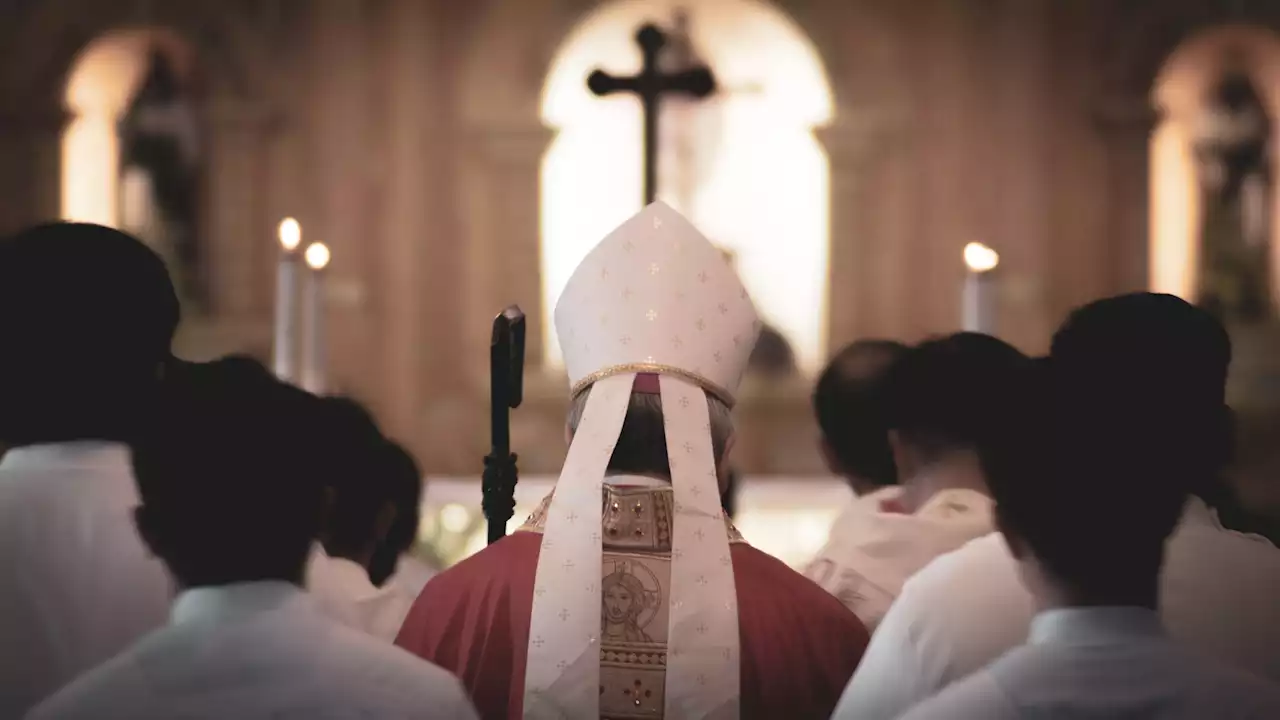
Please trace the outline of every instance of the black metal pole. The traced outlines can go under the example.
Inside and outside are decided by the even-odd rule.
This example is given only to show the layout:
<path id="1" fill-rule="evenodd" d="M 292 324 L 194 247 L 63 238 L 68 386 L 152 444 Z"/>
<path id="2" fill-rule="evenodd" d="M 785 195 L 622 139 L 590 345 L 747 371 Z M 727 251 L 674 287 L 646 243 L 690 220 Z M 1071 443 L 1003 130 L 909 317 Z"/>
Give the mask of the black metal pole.
<path id="1" fill-rule="evenodd" d="M 656 201 L 658 161 L 658 142 L 659 104 L 656 97 L 643 96 L 644 128 L 643 132 L 644 202 L 646 206 Z"/>
<path id="2" fill-rule="evenodd" d="M 510 450 L 510 410 L 521 405 L 525 329 L 523 313 L 516 306 L 512 306 L 496 317 L 493 324 L 490 353 L 491 417 L 491 453 L 485 458 L 482 482 L 482 508 L 488 523 L 487 534 L 489 544 L 505 537 L 507 523 L 513 515 L 515 506 L 514 493 L 518 479 L 517 456 Z"/>

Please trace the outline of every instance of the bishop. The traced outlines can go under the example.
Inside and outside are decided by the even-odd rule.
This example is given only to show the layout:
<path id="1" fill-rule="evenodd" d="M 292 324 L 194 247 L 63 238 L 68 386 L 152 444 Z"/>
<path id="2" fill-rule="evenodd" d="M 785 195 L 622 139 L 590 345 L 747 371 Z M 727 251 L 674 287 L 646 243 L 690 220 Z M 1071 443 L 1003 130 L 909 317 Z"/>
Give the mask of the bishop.
<path id="1" fill-rule="evenodd" d="M 654 203 L 610 234 L 581 263 L 558 302 L 555 317 L 572 388 L 566 427 L 570 451 L 555 488 L 520 530 L 432 579 L 418 598 L 397 639 L 398 645 L 459 675 L 485 718 L 827 718 L 866 646 L 868 634 L 857 618 L 817 585 L 745 542 L 719 503 L 734 439 L 730 408 L 760 326 L 748 294 L 715 248 L 684 218 L 663 203 Z"/>

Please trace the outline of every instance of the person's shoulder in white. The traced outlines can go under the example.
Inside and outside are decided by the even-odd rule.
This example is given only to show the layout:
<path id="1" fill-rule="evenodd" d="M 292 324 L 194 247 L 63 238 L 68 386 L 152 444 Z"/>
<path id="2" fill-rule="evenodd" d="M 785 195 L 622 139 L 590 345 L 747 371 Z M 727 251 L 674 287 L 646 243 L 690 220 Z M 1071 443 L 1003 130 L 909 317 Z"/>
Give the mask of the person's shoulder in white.
<path id="1" fill-rule="evenodd" d="M 0 599 L 0 646 L 23 649 L 0 658 L 0 686 L 24 690 L 0 693 L 0 717 L 16 716 L 82 672 L 106 660 L 166 620 L 170 593 L 162 565 L 148 556 L 132 525 L 131 512 L 137 501 L 126 447 L 110 443 L 81 442 L 52 444 L 11 449 L 0 466 L 0 586 L 7 588 Z"/>
<path id="2" fill-rule="evenodd" d="M 833 527 L 830 541 L 808 566 L 805 575 L 838 598 L 873 631 L 910 578 L 937 557 L 952 551 L 973 539 L 993 532 L 990 499 L 974 490 L 942 490 L 915 514 L 869 508 L 859 513 L 846 513 L 844 527 Z"/>
<path id="3" fill-rule="evenodd" d="M 302 587 L 311 542 L 321 533 L 327 494 L 320 480 L 330 457 L 316 449 L 314 438 L 325 434 L 319 398 L 275 379 L 262 364 L 243 358 L 228 358 L 185 370 L 157 400 L 155 412 L 165 421 L 154 424 L 133 443 L 133 463 L 141 502 L 134 512 L 140 538 L 164 563 L 181 593 L 172 605 L 168 624 L 48 700 L 32 717 L 53 719 L 124 718 L 154 720 L 177 718 L 221 718 L 476 717 L 456 678 L 389 644 L 326 618 Z"/>
<path id="4" fill-rule="evenodd" d="M 1193 497 L 1188 501 L 1180 526 L 1170 539 L 1162 577 L 1161 613 L 1173 636 L 1233 666 L 1240 667 L 1280 684 L 1280 622 L 1276 622 L 1276 608 L 1280 606 L 1280 549 L 1261 536 L 1245 534 L 1225 528 L 1214 511 L 1201 498 Z"/>
<path id="5" fill-rule="evenodd" d="M 1009 379 L 1030 362 L 1020 351 L 993 337 L 969 332 L 929 340 L 902 352 L 885 370 L 876 394 L 883 416 L 878 423 L 861 424 L 876 429 L 892 460 L 900 491 L 881 507 L 854 506 L 859 510 L 845 514 L 842 527 L 833 528 L 831 542 L 808 572 L 809 576 L 838 598 L 870 626 L 877 626 L 906 581 L 932 560 L 994 530 L 993 503 L 988 495 L 982 458 L 991 427 L 1001 422 L 1002 414 L 994 409 L 1009 405 Z M 871 437 L 855 444 L 871 445 Z"/>
<path id="6" fill-rule="evenodd" d="M 1280 718 L 1275 688 L 1242 672 L 1266 673 L 1276 656 L 1273 592 L 1263 587 L 1271 602 L 1254 603 L 1257 594 L 1238 586 L 1240 578 L 1265 566 L 1265 557 L 1237 565 L 1223 547 L 1254 539 L 1227 534 L 1187 491 L 1218 477 L 1227 458 L 1229 415 L 1225 410 L 1225 380 L 1231 344 L 1219 321 L 1175 297 L 1140 293 L 1101 301 L 1074 312 L 1053 340 L 1053 362 L 1040 365 L 1027 386 L 1036 401 L 1025 406 L 990 483 L 1007 552 L 988 551 L 991 561 L 999 557 L 1043 610 L 1030 625 L 1029 644 L 1012 651 L 974 675 L 940 692 L 911 717 L 969 717 L 959 698 L 968 698 L 975 714 L 1003 701 L 1019 716 L 1075 718 Z M 968 577 L 938 570 L 938 581 L 904 618 L 907 663 L 900 665 L 915 679 L 895 679 L 894 698 L 864 682 L 860 702 L 876 711 L 850 717 L 893 717 L 963 675 L 954 668 L 922 668 L 924 655 L 980 662 L 973 638 L 1001 626 L 1025 627 L 1020 617 L 989 606 L 977 624 L 951 611 L 958 600 L 972 606 L 976 595 L 1017 594 L 1017 587 L 999 587 L 974 572 Z M 934 625 L 950 643 L 937 653 L 925 644 Z M 1218 576 L 1233 590 L 1205 589 Z M 861 669 L 884 677 L 884 666 Z M 1159 375 L 1144 369 L 1160 365 Z"/>
<path id="7" fill-rule="evenodd" d="M 1019 583 L 1013 561 L 999 533 L 992 533 L 969 542 L 954 552 L 938 557 L 908 581 L 876 629 L 859 667 L 844 693 L 833 717 L 845 720 L 891 720 L 944 687 L 976 670 L 1025 639 L 1028 625 L 1035 612 L 1032 597 Z"/>
<path id="8" fill-rule="evenodd" d="M 337 622 L 389 642 L 394 640 L 415 598 L 409 595 L 400 586 L 388 581 L 381 587 L 376 587 L 369 578 L 367 570 L 356 563 L 347 559 L 331 557 L 317 544 L 308 562 L 307 587 L 324 613 Z"/>
<path id="9" fill-rule="evenodd" d="M 371 412 L 352 398 L 335 396 L 322 399 L 323 411 L 320 423 L 324 444 L 332 459 L 320 479 L 333 495 L 327 521 L 309 561 L 308 586 L 331 615 L 343 623 L 389 642 L 394 640 L 417 595 L 406 590 L 392 578 L 417 538 L 422 494 L 422 471 L 410 452 L 384 435 Z"/>
<path id="10" fill-rule="evenodd" d="M 401 593 L 409 597 L 412 602 L 427 584 L 438 572 L 425 561 L 415 556 L 406 554 L 400 558 L 395 573 L 389 581 L 397 587 Z"/>
<path id="11" fill-rule="evenodd" d="M 476 717 L 476 712 L 459 679 L 449 672 L 398 647 L 363 633 L 341 628 L 349 641 L 364 646 L 360 657 L 368 659 L 368 667 L 374 674 L 372 686 L 393 688 L 402 699 L 398 709 L 403 717 L 424 716 L 462 719 Z"/>
<path id="12" fill-rule="evenodd" d="M 838 717 L 890 718 L 975 671 L 1023 641 L 1034 613 L 1033 598 L 1017 578 L 1015 561 L 999 533 L 991 533 L 935 560 L 908 581 L 878 627 L 838 710 Z M 1226 662 L 1274 682 L 1280 680 L 1280 623 L 1273 623 L 1274 609 L 1280 602 L 1280 551 L 1263 538 L 1223 529 L 1202 500 L 1192 497 L 1170 542 L 1161 580 L 1161 614 L 1173 637 Z M 1205 608 L 1223 608 L 1224 612 L 1208 612 Z"/>
<path id="13" fill-rule="evenodd" d="M 1280 717 L 1280 685 L 1274 682 L 1188 648 L 1178 647 L 1187 659 L 1188 668 L 1184 675 L 1194 679 L 1191 692 L 1195 692 L 1197 717 L 1212 717 L 1224 720 L 1272 720 Z"/>
<path id="14" fill-rule="evenodd" d="M 0 717 L 18 717 L 41 698 L 163 623 L 168 596 L 163 570 L 148 560 L 131 527 L 129 510 L 135 503 L 127 452 L 122 444 L 145 418 L 146 399 L 153 391 L 179 319 L 179 305 L 163 261 L 142 242 L 115 229 L 87 223 L 47 222 L 6 236 L 0 246 L 0 325 L 5 331 L 5 351 L 0 359 L 0 425 L 8 450 L 0 474 L 0 694 Z"/>
<path id="15" fill-rule="evenodd" d="M 1009 700 L 993 677 L 985 672 L 979 672 L 947 687 L 943 692 L 913 706 L 904 714 L 896 717 L 900 720 L 1022 720 L 1025 716 Z"/>
<path id="16" fill-rule="evenodd" d="M 1130 646 L 1117 653 L 1083 655 L 1040 646 L 1023 646 L 1010 651 L 989 666 L 952 684 L 909 710 L 900 720 L 1012 720 L 1032 717 L 1059 720 L 1096 720 L 1140 717 L 1164 720 L 1272 720 L 1280 717 L 1280 686 L 1204 657 L 1173 642 L 1164 641 Z"/>
<path id="17" fill-rule="evenodd" d="M 321 616 L 318 610 L 292 610 L 266 614 L 244 623 L 176 625 L 154 632 L 129 650 L 63 689 L 27 716 L 32 720 L 88 720 L 106 717 L 157 720 L 164 718 L 204 718 L 349 717 L 452 718 L 468 720 L 477 716 L 459 681 L 446 671 L 389 644 Z"/>

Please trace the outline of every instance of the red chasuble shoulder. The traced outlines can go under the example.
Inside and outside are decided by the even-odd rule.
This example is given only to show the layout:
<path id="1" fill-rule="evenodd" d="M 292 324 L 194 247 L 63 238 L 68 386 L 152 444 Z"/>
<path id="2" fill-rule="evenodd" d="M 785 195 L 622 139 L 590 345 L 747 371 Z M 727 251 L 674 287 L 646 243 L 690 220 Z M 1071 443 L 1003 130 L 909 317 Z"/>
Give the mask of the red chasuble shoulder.
<path id="1" fill-rule="evenodd" d="M 828 718 L 868 643 L 868 633 L 858 619 L 832 596 L 779 561 L 743 543 L 733 543 L 730 550 L 735 573 L 742 653 L 741 668 L 742 718 Z M 534 579 L 541 538 L 537 532 L 516 532 L 432 579 L 420 594 L 396 641 L 400 646 L 458 675 L 482 716 L 485 720 L 520 719 Z"/>
<path id="2" fill-rule="evenodd" d="M 516 532 L 432 578 L 419 594 L 399 633 L 395 644 L 457 675 L 467 689 L 482 719 L 520 718 L 534 580 L 542 535 L 530 532 Z"/>
<path id="3" fill-rule="evenodd" d="M 730 545 L 739 607 L 739 627 L 742 651 L 741 689 L 742 695 L 742 718 L 829 718 L 869 643 L 869 633 L 860 620 L 830 594 L 777 559 L 744 543 Z"/>

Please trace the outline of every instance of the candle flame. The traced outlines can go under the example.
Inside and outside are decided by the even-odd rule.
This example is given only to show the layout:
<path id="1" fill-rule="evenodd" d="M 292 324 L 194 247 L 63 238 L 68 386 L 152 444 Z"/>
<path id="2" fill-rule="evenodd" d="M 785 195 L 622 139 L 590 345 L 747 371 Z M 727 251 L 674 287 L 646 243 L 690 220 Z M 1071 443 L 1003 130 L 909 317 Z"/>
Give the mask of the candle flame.
<path id="1" fill-rule="evenodd" d="M 283 249 L 289 253 L 295 250 L 301 245 L 301 227 L 297 220 L 291 217 L 287 217 L 280 222 L 278 229 L 278 239 Z"/>
<path id="2" fill-rule="evenodd" d="M 316 242 L 308 246 L 305 252 L 305 259 L 308 266 L 314 270 L 322 270 L 329 264 L 331 257 L 330 251 L 325 244 Z"/>
<path id="3" fill-rule="evenodd" d="M 964 247 L 963 255 L 964 261 L 971 272 L 984 273 L 993 270 L 999 263 L 999 255 L 996 251 L 981 243 L 970 243 Z"/>

